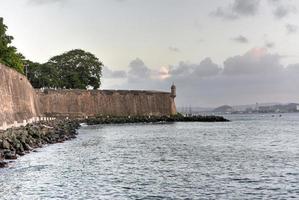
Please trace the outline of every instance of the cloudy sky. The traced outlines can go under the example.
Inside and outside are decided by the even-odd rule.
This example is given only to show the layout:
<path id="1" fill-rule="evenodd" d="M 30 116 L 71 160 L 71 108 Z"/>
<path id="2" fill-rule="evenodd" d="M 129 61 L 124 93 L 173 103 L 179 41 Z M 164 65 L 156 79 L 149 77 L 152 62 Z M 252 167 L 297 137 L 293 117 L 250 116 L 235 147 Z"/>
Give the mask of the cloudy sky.
<path id="1" fill-rule="evenodd" d="M 102 89 L 133 89 L 168 90 L 173 82 L 177 85 L 178 94 L 177 101 L 178 106 L 198 106 L 207 107 L 225 104 L 248 104 L 258 102 L 299 102 L 299 0 L 293 0 L 116 0 L 0 0 L 0 15 L 5 21 L 9 28 L 9 33 L 15 37 L 14 44 L 26 57 L 34 61 L 43 62 L 47 61 L 50 57 L 75 48 L 81 48 L 95 54 L 105 65 Z"/>

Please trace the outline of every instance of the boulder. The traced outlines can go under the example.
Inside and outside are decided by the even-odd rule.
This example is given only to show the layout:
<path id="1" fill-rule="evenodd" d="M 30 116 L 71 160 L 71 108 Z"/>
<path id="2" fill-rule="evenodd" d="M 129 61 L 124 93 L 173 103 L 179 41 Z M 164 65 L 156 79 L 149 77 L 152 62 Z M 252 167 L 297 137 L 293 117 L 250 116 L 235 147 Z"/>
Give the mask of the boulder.
<path id="1" fill-rule="evenodd" d="M 7 150 L 5 151 L 4 152 L 4 158 L 7 160 L 13 160 L 17 159 L 17 156 L 15 152 L 13 151 Z"/>
<path id="2" fill-rule="evenodd" d="M 0 168 L 4 168 L 7 167 L 8 163 L 7 165 L 7 162 L 3 161 L 0 161 Z"/>
<path id="3" fill-rule="evenodd" d="M 11 147 L 10 143 L 5 139 L 2 141 L 2 149 L 10 149 Z"/>

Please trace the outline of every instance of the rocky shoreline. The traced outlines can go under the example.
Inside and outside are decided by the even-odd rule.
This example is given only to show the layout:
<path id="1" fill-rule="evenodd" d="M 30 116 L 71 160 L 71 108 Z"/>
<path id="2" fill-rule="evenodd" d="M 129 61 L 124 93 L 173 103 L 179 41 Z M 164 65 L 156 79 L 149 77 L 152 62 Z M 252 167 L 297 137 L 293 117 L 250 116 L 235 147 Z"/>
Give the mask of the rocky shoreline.
<path id="1" fill-rule="evenodd" d="M 55 120 L 53 121 L 33 123 L 23 127 L 9 129 L 5 131 L 0 132 L 0 168 L 6 167 L 9 163 L 7 161 L 16 159 L 20 156 L 22 156 L 32 151 L 36 148 L 39 148 L 46 144 L 50 144 L 59 143 L 75 138 L 77 134 L 76 130 L 78 129 L 80 125 L 77 121 L 65 120 Z"/>
<path id="2" fill-rule="evenodd" d="M 131 116 L 125 117 L 112 117 L 104 116 L 106 117 L 100 116 L 92 118 L 84 119 L 82 122 L 86 123 L 87 125 L 108 124 L 115 124 L 136 123 L 153 123 L 180 122 L 228 122 L 230 121 L 221 116 L 199 116 L 201 115 L 193 116 L 185 116 L 178 114 L 179 115 L 169 116 L 143 116 L 129 117 Z"/>

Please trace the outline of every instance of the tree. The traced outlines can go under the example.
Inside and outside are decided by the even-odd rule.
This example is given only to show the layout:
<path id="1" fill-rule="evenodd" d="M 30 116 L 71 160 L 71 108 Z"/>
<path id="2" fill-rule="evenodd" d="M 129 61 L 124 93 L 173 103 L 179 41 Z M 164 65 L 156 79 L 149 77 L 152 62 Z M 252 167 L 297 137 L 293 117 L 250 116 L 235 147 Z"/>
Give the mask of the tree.
<path id="1" fill-rule="evenodd" d="M 29 61 L 31 60 L 26 60 L 25 63 L 26 68 L 25 69 L 26 75 L 28 79 L 31 83 L 34 88 L 41 88 L 45 87 L 50 88 L 55 88 L 59 87 L 60 83 L 59 79 L 58 78 L 59 76 L 57 71 L 56 68 L 54 68 L 46 64 L 42 64 L 35 62 Z"/>
<path id="2" fill-rule="evenodd" d="M 60 82 L 59 84 L 61 88 L 65 88 L 69 89 L 72 88 L 81 89 L 85 89 L 89 86 L 94 87 L 92 88 L 97 89 L 101 86 L 102 67 L 103 65 L 101 61 L 93 54 L 80 49 L 76 49 L 51 58 L 46 64 L 51 68 L 55 68 L 59 74 L 59 78 Z"/>
<path id="3" fill-rule="evenodd" d="M 102 68 L 103 65 L 96 56 L 88 52 L 78 49 L 76 49 L 51 58 L 47 63 L 43 64 L 35 63 L 27 60 L 27 72 L 28 78 L 32 84 L 36 88 L 40 88 L 44 87 L 53 88 L 80 89 L 87 89 L 89 86 L 95 89 L 99 88 L 101 84 Z"/>
<path id="4" fill-rule="evenodd" d="M 18 72 L 23 73 L 24 67 L 23 62 L 24 56 L 23 58 L 22 54 L 18 53 L 16 48 L 15 47 L 11 45 L 13 38 L 13 37 L 6 34 L 7 28 L 8 27 L 4 24 L 3 19 L 4 18 L 0 17 L 0 63 L 1 63 L 9 67 L 16 69 Z"/>

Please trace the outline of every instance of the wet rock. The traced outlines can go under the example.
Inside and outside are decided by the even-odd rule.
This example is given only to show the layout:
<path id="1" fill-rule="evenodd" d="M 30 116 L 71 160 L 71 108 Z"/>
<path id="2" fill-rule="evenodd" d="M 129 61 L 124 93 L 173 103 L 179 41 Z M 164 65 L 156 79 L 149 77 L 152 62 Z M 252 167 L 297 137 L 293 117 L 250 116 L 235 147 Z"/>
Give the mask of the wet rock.
<path id="1" fill-rule="evenodd" d="M 8 150 L 6 151 L 4 151 L 4 158 L 7 160 L 13 160 L 17 159 L 17 156 L 15 152 Z"/>
<path id="2" fill-rule="evenodd" d="M 24 143 L 23 146 L 25 151 L 31 151 L 32 149 L 30 145 L 26 143 Z"/>
<path id="3" fill-rule="evenodd" d="M 4 168 L 8 166 L 8 163 L 4 161 L 0 161 L 0 168 Z"/>
<path id="4" fill-rule="evenodd" d="M 10 149 L 10 144 L 7 140 L 3 139 L 5 140 L 2 140 L 2 149 Z"/>
<path id="5" fill-rule="evenodd" d="M 27 154 L 24 152 L 19 152 L 17 153 L 19 156 L 23 156 Z"/>
<path id="6" fill-rule="evenodd" d="M 193 116 L 185 116 L 178 114 L 177 115 L 169 116 L 144 116 L 124 117 L 101 117 L 103 116 L 93 118 L 89 118 L 85 120 L 81 121 L 87 123 L 88 125 L 105 124 L 114 124 L 135 123 L 147 123 L 168 122 L 225 122 L 230 121 L 220 116 L 199 116 L 201 115 Z"/>

